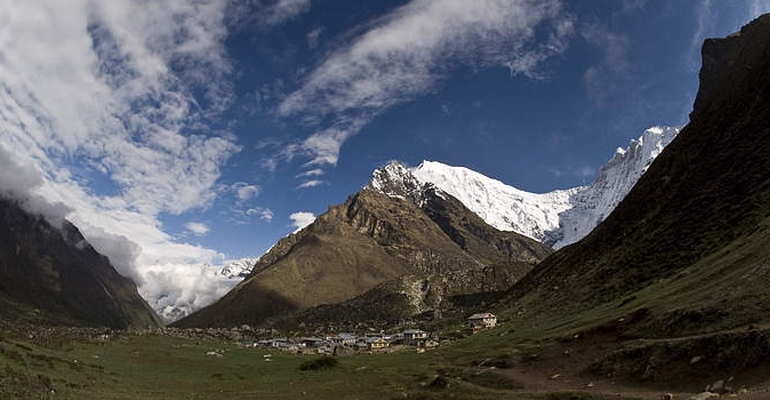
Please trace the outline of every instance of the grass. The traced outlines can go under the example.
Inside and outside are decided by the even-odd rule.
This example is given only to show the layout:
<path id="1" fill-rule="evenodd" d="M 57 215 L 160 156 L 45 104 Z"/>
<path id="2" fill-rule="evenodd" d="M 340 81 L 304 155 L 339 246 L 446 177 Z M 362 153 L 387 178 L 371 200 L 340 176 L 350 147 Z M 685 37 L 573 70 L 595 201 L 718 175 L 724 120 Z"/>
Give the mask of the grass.
<path id="1" fill-rule="evenodd" d="M 501 394 L 515 395 L 517 399 L 542 399 L 543 392 L 528 392 L 509 370 L 494 367 L 509 358 L 501 357 L 489 362 L 496 365 L 479 366 L 471 360 L 476 345 L 485 346 L 498 336 L 482 334 L 467 343 L 470 347 L 454 345 L 420 354 L 412 350 L 387 354 L 361 354 L 345 357 L 334 357 L 283 353 L 261 348 L 245 347 L 225 342 L 196 340 L 153 335 L 133 336 L 127 333 L 104 341 L 75 339 L 67 346 L 47 348 L 20 340 L 4 340 L 0 345 L 0 399 L 39 399 L 56 398 L 79 399 L 245 399 L 258 398 L 281 399 L 342 399 L 439 398 L 486 399 L 499 398 Z M 438 379 L 449 384 L 430 385 Z"/>

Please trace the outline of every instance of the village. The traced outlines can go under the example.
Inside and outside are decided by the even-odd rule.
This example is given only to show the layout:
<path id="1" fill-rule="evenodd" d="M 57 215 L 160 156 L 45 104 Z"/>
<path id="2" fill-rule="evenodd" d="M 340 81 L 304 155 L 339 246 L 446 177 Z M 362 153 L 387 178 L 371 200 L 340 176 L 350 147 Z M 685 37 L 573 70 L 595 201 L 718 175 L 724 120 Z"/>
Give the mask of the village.
<path id="1" fill-rule="evenodd" d="M 339 355 L 354 352 L 383 352 L 403 350 L 407 348 L 416 348 L 418 352 L 423 352 L 427 349 L 439 346 L 441 342 L 440 337 L 420 329 L 407 329 L 399 332 L 387 333 L 383 331 L 379 332 L 368 332 L 360 334 L 346 332 L 340 333 L 327 334 L 322 337 L 316 336 L 289 338 L 285 337 L 262 339 L 254 341 L 246 340 L 240 343 L 245 346 L 268 348 L 295 353 L 309 353 Z M 497 319 L 495 315 L 490 313 L 472 314 L 468 319 L 467 332 L 471 334 L 497 327 Z"/>

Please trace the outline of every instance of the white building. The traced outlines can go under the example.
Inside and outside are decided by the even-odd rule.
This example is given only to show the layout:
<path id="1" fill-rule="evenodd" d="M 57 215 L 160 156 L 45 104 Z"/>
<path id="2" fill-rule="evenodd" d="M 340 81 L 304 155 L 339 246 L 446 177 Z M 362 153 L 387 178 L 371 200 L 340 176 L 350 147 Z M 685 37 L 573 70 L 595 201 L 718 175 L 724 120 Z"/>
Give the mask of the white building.
<path id="1" fill-rule="evenodd" d="M 477 313 L 479 314 L 474 314 L 468 318 L 469 324 L 469 328 L 475 331 L 492 328 L 496 327 L 497 323 L 497 319 L 495 315 L 490 313 Z"/>
<path id="2" fill-rule="evenodd" d="M 403 343 L 407 345 L 411 345 L 418 346 L 424 345 L 425 342 L 428 338 L 428 333 L 424 331 L 417 329 L 410 329 L 403 332 Z"/>

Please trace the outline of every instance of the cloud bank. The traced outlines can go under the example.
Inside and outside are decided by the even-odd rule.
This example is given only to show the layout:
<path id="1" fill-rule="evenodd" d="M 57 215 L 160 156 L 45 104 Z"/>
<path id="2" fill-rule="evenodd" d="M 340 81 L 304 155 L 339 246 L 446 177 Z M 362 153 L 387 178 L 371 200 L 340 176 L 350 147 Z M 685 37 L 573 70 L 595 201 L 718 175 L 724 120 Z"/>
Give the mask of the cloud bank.
<path id="1" fill-rule="evenodd" d="M 283 117 L 300 116 L 307 125 L 316 129 L 314 133 L 300 143 L 289 146 L 284 155 L 291 159 L 299 154 L 308 158 L 307 167 L 314 167 L 337 164 L 342 144 L 375 117 L 394 106 L 409 101 L 434 90 L 453 69 L 462 66 L 476 70 L 497 67 L 507 68 L 513 74 L 538 79 L 543 62 L 563 52 L 573 31 L 572 17 L 564 12 L 558 0 L 481 0 L 477 1 L 455 0 L 414 0 L 379 19 L 349 45 L 332 52 L 306 76 L 301 87 L 287 96 L 278 106 L 277 113 Z"/>
<path id="2" fill-rule="evenodd" d="M 216 184 L 223 165 L 239 148 L 234 139 L 220 128 L 216 117 L 232 103 L 230 80 L 232 69 L 225 51 L 227 0 L 106 1 L 8 0 L 0 10 L 0 137 L 2 141 L 0 184 L 3 194 L 16 198 L 43 199 L 52 212 L 73 221 L 97 250 L 108 256 L 121 273 L 136 280 L 141 294 L 160 312 L 167 304 L 199 306 L 235 284 L 202 276 L 191 289 L 181 277 L 197 275 L 202 264 L 221 261 L 225 257 L 214 250 L 179 242 L 164 232 L 157 216 L 163 213 L 175 215 L 209 206 L 217 196 Z M 238 198 L 251 198 L 257 194 L 256 186 L 239 189 Z"/>

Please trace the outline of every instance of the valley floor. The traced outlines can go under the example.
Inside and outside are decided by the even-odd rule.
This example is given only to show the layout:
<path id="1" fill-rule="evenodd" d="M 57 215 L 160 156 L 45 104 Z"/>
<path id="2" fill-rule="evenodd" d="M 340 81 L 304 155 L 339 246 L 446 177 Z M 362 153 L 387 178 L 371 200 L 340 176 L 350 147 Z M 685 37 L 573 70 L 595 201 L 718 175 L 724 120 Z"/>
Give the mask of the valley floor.
<path id="1" fill-rule="evenodd" d="M 67 399 L 254 399 L 401 399 L 486 399 L 496 398 L 557 400 L 562 399 L 659 399 L 666 393 L 672 393 L 675 399 L 687 399 L 702 390 L 702 382 L 680 381 L 663 378 L 656 382 L 635 382 L 616 378 L 591 366 L 613 353 L 619 347 L 610 337 L 598 335 L 580 337 L 570 341 L 543 341 L 519 340 L 506 330 L 496 329 L 421 354 L 413 350 L 386 354 L 359 354 L 337 358 L 338 363 L 328 368 L 312 369 L 318 355 L 289 354 L 262 348 L 246 347 L 225 341 L 173 337 L 142 333 L 118 332 L 90 335 L 71 334 L 66 330 L 0 335 L 0 398 Z M 749 400 L 770 398 L 770 383 L 761 369 L 751 374 L 724 378 L 733 391 L 726 395 Z"/>

